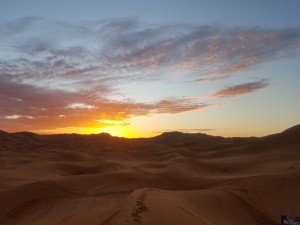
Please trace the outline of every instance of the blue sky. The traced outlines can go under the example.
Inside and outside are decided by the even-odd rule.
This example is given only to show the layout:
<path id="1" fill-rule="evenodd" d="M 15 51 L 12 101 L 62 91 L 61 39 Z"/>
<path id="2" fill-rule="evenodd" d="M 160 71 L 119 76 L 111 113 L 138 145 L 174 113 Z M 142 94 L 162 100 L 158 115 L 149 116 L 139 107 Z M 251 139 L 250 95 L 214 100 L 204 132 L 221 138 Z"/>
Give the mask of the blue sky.
<path id="1" fill-rule="evenodd" d="M 82 133 L 109 132 L 114 135 L 131 137 L 144 136 L 152 136 L 164 131 L 179 130 L 186 132 L 205 132 L 213 135 L 234 136 L 260 136 L 280 131 L 300 122 L 300 106 L 298 99 L 300 95 L 299 61 L 300 33 L 300 2 L 296 0 L 239 1 L 235 0 L 211 1 L 190 0 L 186 1 L 133 1 L 94 1 L 64 0 L 40 1 L 34 0 L 20 1 L 12 0 L 8 1 L 0 0 L 0 129 L 11 131 L 27 130 L 42 133 L 77 132 Z"/>
<path id="2" fill-rule="evenodd" d="M 28 0 L 24 1 L 18 0 L 1 0 L 0 19 L 14 19 L 22 17 L 33 16 L 42 17 L 50 20 L 71 21 L 76 21 L 95 20 L 120 17 L 139 17 L 146 21 L 154 23 L 196 23 L 209 24 L 214 23 L 235 26 L 252 26 L 275 27 L 298 26 L 300 4 L 298 0 L 266 0 L 262 1 L 256 0 L 249 1 L 233 0 L 190 0 L 186 1 L 172 0 L 165 0 L 161 1 L 157 0 L 127 0 L 123 1 L 115 0 L 108 1 L 98 0 L 54 0 L 50 1 Z"/>

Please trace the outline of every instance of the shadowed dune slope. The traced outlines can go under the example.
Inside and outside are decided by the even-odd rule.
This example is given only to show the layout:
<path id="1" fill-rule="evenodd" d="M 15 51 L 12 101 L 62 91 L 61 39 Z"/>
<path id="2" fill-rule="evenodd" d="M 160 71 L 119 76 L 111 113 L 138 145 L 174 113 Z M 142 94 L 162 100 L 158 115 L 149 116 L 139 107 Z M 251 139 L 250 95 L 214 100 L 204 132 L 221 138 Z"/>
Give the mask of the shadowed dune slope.
<path id="1" fill-rule="evenodd" d="M 227 138 L 211 136 L 204 134 L 186 134 L 178 132 L 165 133 L 154 138 L 142 139 L 129 139 L 112 137 L 108 134 L 86 135 L 69 134 L 57 135 L 39 135 L 28 132 L 9 133 L 0 130 L 0 225 L 102 225 L 202 225 L 234 225 L 239 224 L 250 225 L 271 224 L 280 225 L 280 215 L 300 216 L 300 126 L 298 125 L 279 133 L 260 138 Z"/>

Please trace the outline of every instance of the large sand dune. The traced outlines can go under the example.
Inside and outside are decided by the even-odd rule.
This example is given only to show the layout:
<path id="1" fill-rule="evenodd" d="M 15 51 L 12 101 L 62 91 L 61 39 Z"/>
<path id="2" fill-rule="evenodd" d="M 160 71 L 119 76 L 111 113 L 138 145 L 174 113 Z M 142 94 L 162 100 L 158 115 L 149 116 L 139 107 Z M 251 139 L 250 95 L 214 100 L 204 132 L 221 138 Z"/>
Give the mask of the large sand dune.
<path id="1" fill-rule="evenodd" d="M 0 225 L 7 225 L 131 225 L 135 224 L 152 225 L 264 225 L 280 224 L 280 215 L 300 216 L 300 126 L 296 126 L 281 133 L 261 138 L 226 138 L 209 136 L 204 134 L 185 134 L 177 132 L 165 133 L 157 137 L 146 139 L 128 139 L 112 137 L 106 134 L 92 135 L 37 135 L 29 132 L 13 133 L 0 132 Z"/>

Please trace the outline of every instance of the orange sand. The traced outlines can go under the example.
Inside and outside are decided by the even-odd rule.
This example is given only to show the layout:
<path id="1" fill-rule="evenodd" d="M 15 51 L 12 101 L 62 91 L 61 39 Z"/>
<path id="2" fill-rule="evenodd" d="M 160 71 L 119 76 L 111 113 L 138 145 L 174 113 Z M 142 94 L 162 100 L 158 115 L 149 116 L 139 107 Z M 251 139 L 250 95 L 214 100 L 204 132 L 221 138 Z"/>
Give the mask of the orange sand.
<path id="1" fill-rule="evenodd" d="M 38 135 L 26 132 L 10 134 L 5 132 L 0 132 L 0 225 L 131 225 L 135 224 L 150 225 L 263 225 L 280 224 L 280 215 L 300 216 L 300 125 L 280 133 L 261 138 L 224 138 L 198 134 L 166 133 L 154 138 L 144 139 L 131 139 L 115 138 L 105 134 L 93 135 Z"/>

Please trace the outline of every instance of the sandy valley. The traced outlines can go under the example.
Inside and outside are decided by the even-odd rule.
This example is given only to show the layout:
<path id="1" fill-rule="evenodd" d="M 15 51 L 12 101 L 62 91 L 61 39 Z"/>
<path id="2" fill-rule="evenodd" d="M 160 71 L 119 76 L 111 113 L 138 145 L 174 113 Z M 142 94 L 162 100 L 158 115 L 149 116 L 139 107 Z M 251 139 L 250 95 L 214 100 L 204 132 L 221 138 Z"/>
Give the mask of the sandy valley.
<path id="1" fill-rule="evenodd" d="M 261 138 L 227 138 L 211 136 L 204 134 L 187 134 L 176 132 L 165 133 L 154 138 L 140 139 L 129 139 L 113 137 L 107 134 L 87 135 L 66 134 L 62 135 L 39 135 L 27 132 L 12 133 L 0 132 L 0 225 L 7 225 L 158 225 L 265 225 L 280 224 L 280 215 L 300 216 L 300 126 L 299 125 L 279 133 Z"/>

